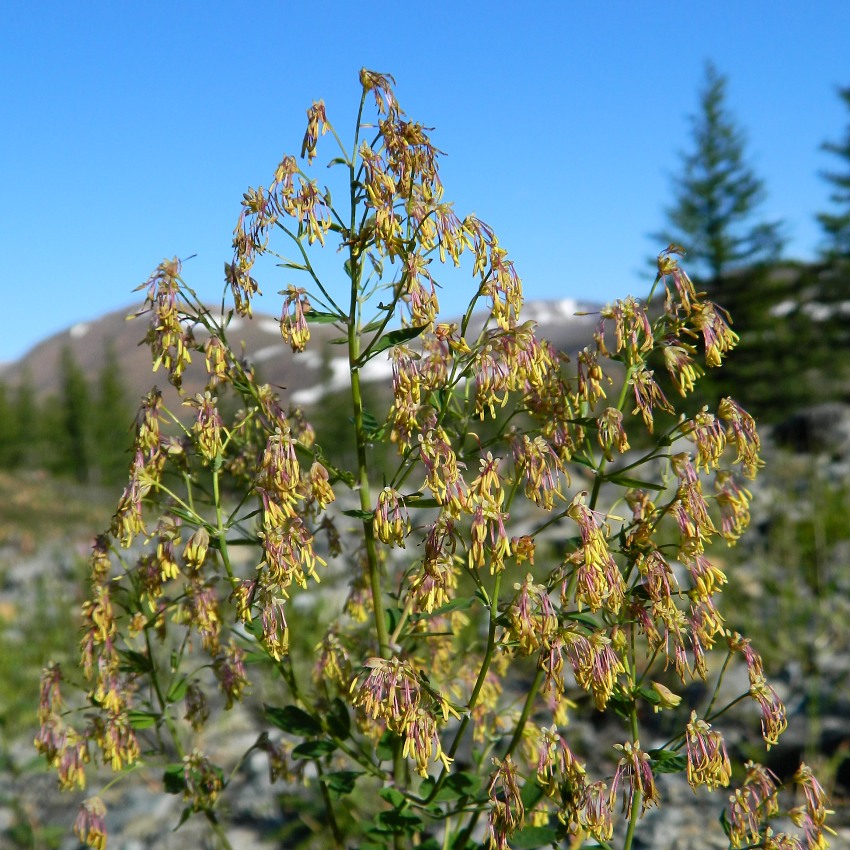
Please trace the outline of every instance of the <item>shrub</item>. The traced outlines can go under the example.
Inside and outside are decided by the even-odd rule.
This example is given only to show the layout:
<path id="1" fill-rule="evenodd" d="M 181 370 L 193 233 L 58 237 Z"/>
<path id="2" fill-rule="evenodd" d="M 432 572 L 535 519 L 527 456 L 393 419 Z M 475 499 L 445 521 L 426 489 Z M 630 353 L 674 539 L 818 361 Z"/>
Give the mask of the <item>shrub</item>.
<path id="1" fill-rule="evenodd" d="M 473 215 L 461 219 L 443 198 L 437 151 L 423 125 L 408 120 L 396 101 L 390 77 L 365 70 L 352 147 L 346 149 L 320 102 L 310 107 L 301 158 L 283 157 L 270 186 L 246 192 L 226 276 L 234 307 L 216 315 L 183 280 L 177 259 L 161 263 L 144 287 L 153 362 L 177 388 L 191 357 L 205 357 L 209 388 L 184 402 L 194 418 L 185 424 L 153 389 L 140 408 L 131 475 L 110 527 L 93 546 L 90 597 L 83 607 L 81 701 L 68 703 L 59 666 L 44 671 L 37 747 L 57 770 L 62 788 L 83 787 L 87 762 L 98 759 L 120 773 L 161 759 L 166 791 L 184 796 L 184 818 L 202 812 L 227 847 L 220 814 L 236 764 L 217 764 L 197 743 L 211 716 L 261 692 L 267 697 L 254 749 L 267 753 L 273 779 L 292 782 L 311 775 L 326 811 L 326 846 L 454 848 L 544 846 L 560 842 L 630 848 L 641 816 L 663 803 L 655 780 L 660 773 L 682 772 L 694 789 L 729 787 L 733 771 L 721 729 L 731 703 L 719 703 L 719 684 L 731 661 L 744 663 L 768 748 L 786 728 L 785 712 L 748 639 L 727 631 L 716 601 L 727 579 L 706 552 L 715 537 L 733 544 L 747 525 L 750 494 L 743 483 L 760 469 L 754 420 L 731 398 L 678 420 L 672 398 L 691 395 L 705 365 L 716 368 L 737 340 L 723 311 L 696 292 L 671 247 L 662 253 L 648 306 L 631 297 L 601 309 L 595 342 L 578 354 L 575 369 L 521 317 L 522 283 L 492 229 Z M 230 318 L 251 315 L 255 264 L 265 254 L 306 278 L 308 287 L 285 287 L 280 330 L 296 357 L 307 348 L 314 323 L 334 324 L 347 355 L 356 462 L 351 469 L 333 465 L 301 411 L 284 406 L 227 340 Z M 805 764 L 787 784 L 802 788 L 805 800 L 791 815 L 804 837 L 772 832 L 785 788 L 766 768 L 751 762 L 740 773 L 724 819 L 731 846 L 821 847 L 826 812 L 823 791 Z M 439 321 L 437 262 L 472 265 L 473 295 L 459 324 Z M 619 725 L 619 743 L 587 765 L 565 726 L 572 715 L 597 713 Z M 364 409 L 361 369 L 378 356 L 392 362 L 392 399 L 386 411 Z M 81 840 L 102 848 L 106 835 L 104 803 L 87 799 L 75 828 Z M 333 193 L 307 175 L 327 132 L 339 148 L 329 165 L 342 187 Z M 346 286 L 340 289 L 319 272 L 315 252 L 334 243 L 341 255 Z M 652 750 L 641 744 L 657 711 L 671 717 L 669 742 Z M 242 399 L 239 411 L 225 422 L 216 398 L 226 387 Z M 710 682 L 704 699 L 690 705 L 679 692 L 694 679 Z M 272 250 L 272 236 L 285 239 L 290 256 Z M 665 376 L 646 367 L 653 356 L 664 362 Z M 375 468 L 387 443 L 394 462 Z M 372 99 L 377 119 L 363 118 Z M 318 595 L 322 607 L 300 604 Z"/>

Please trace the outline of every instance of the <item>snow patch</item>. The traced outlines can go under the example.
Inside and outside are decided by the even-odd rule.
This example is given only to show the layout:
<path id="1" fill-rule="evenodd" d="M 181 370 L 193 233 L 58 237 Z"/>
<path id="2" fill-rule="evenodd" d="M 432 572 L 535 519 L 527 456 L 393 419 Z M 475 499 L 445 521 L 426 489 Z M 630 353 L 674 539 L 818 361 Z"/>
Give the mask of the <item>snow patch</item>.
<path id="1" fill-rule="evenodd" d="M 341 357 L 334 357 L 328 364 L 331 374 L 329 379 L 320 385 L 297 391 L 292 396 L 292 401 L 297 404 L 307 405 L 319 401 L 325 394 L 341 390 L 349 386 L 349 363 L 347 358 Z M 365 382 L 389 382 L 392 378 L 392 364 L 390 358 L 372 358 L 360 371 L 361 379 Z"/>
<path id="2" fill-rule="evenodd" d="M 263 318 L 257 321 L 257 325 L 258 329 L 264 332 L 279 335 L 280 333 L 280 325 L 279 320 L 268 318 Z"/>
<path id="3" fill-rule="evenodd" d="M 528 302 L 523 306 L 522 319 L 531 319 L 541 324 L 549 323 L 563 319 L 572 319 L 578 321 L 586 320 L 593 317 L 575 315 L 579 312 L 598 312 L 599 307 L 593 307 L 572 298 L 566 298 L 556 301 L 534 301 Z"/>
<path id="4" fill-rule="evenodd" d="M 69 333 L 72 338 L 77 339 L 81 338 L 87 335 L 91 327 L 90 323 L 83 322 L 76 324 L 70 328 Z"/>
<path id="5" fill-rule="evenodd" d="M 789 315 L 797 307 L 797 303 L 792 299 L 787 299 L 773 306 L 769 311 L 771 315 L 777 318 L 782 318 Z"/>
<path id="6" fill-rule="evenodd" d="M 282 345 L 269 345 L 258 350 L 251 355 L 251 359 L 255 362 L 263 362 L 281 354 L 283 349 Z"/>

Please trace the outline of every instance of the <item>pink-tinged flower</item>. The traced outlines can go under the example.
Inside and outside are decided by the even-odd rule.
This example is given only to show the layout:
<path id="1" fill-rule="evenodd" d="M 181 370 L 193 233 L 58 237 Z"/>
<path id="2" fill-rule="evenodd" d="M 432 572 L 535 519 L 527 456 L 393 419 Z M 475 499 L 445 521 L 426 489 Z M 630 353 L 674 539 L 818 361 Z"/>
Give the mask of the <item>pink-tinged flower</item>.
<path id="1" fill-rule="evenodd" d="M 428 767 L 431 760 L 439 761 L 447 771 L 454 760 L 443 751 L 438 731 L 436 719 L 431 712 L 424 709 L 420 706 L 410 721 L 405 726 L 403 732 L 404 741 L 402 754 L 406 758 L 411 758 L 415 761 L 416 769 L 420 776 L 424 777 L 428 776 Z"/>
<path id="2" fill-rule="evenodd" d="M 691 313 L 692 305 L 697 299 L 697 294 L 693 284 L 687 274 L 678 264 L 678 260 L 673 254 L 684 255 L 684 250 L 680 245 L 671 244 L 657 256 L 658 274 L 664 282 L 666 291 L 666 312 L 671 315 L 675 315 L 677 311 L 677 304 L 687 314 Z M 667 283 L 668 276 L 672 277 L 675 296 Z"/>
<path id="3" fill-rule="evenodd" d="M 575 496 L 566 514 L 579 525 L 581 546 L 567 558 L 567 562 L 576 565 L 575 575 L 576 579 L 575 601 L 580 607 L 586 604 L 592 612 L 604 606 L 606 610 L 616 614 L 620 609 L 625 597 L 625 585 L 619 569 L 609 549 L 605 534 L 596 519 L 595 513 L 583 503 L 587 493 L 581 492 Z"/>
<path id="4" fill-rule="evenodd" d="M 309 475 L 308 484 L 309 496 L 311 503 L 315 503 L 320 510 L 324 510 L 328 505 L 334 502 L 336 497 L 329 483 L 329 473 L 325 466 L 317 461 L 311 465 Z"/>
<path id="5" fill-rule="evenodd" d="M 623 361 L 628 367 L 642 359 L 644 354 L 652 349 L 654 342 L 651 324 L 644 308 L 634 297 L 630 296 L 603 308 L 600 312 L 601 318 L 594 335 L 600 352 L 604 356 L 610 356 L 604 341 L 605 319 L 614 324 L 615 343 L 615 353 L 624 352 Z"/>
<path id="6" fill-rule="evenodd" d="M 697 600 L 704 603 L 708 601 L 714 594 L 719 593 L 723 585 L 727 583 L 727 578 L 723 571 L 710 562 L 706 556 L 698 552 L 691 557 L 686 556 L 682 559 L 691 576 L 694 586 L 689 594 L 692 600 Z"/>
<path id="7" fill-rule="evenodd" d="M 419 435 L 420 456 L 427 473 L 425 484 L 440 504 L 446 506 L 451 517 L 456 518 L 468 510 L 468 496 L 466 483 L 462 476 L 463 464 L 459 462 L 446 434 L 442 428 L 429 428 L 424 433 Z"/>
<path id="8" fill-rule="evenodd" d="M 751 676 L 750 695 L 759 705 L 761 713 L 761 723 L 762 735 L 768 749 L 778 743 L 779 738 L 787 727 L 786 709 L 773 687 L 769 685 L 763 676 Z"/>
<path id="9" fill-rule="evenodd" d="M 206 696 L 197 681 L 193 681 L 187 687 L 185 698 L 186 711 L 184 718 L 192 727 L 195 732 L 200 731 L 204 726 L 209 717 L 210 712 Z"/>
<path id="10" fill-rule="evenodd" d="M 218 598 L 213 588 L 196 579 L 190 582 L 187 591 L 186 609 L 189 621 L 198 631 L 204 649 L 212 655 L 217 654 L 219 647 L 219 637 L 221 629 L 221 621 L 218 609 Z"/>
<path id="11" fill-rule="evenodd" d="M 749 505 L 753 494 L 747 489 L 739 485 L 732 473 L 726 470 L 718 470 L 715 477 L 715 486 L 716 499 L 721 515 L 721 534 L 730 546 L 732 545 L 749 525 L 750 521 Z"/>
<path id="12" fill-rule="evenodd" d="M 511 641 L 516 643 L 521 654 L 530 655 L 542 646 L 554 632 L 558 625 L 558 619 L 545 585 L 536 585 L 532 575 L 528 574 L 524 582 L 513 585 L 517 594 L 507 611 L 508 625 L 506 631 Z"/>
<path id="13" fill-rule="evenodd" d="M 544 438 L 539 435 L 532 440 L 524 433 L 521 441 L 515 440 L 513 444 L 513 454 L 517 466 L 526 478 L 525 495 L 544 510 L 551 511 L 554 506 L 555 496 L 563 500 L 563 495 L 560 489 L 559 475 L 564 472 L 562 463 L 554 451 Z"/>
<path id="14" fill-rule="evenodd" d="M 190 569 L 194 571 L 200 570 L 204 562 L 209 546 L 210 539 L 209 533 L 205 527 L 200 526 L 192 535 L 187 542 L 183 552 L 183 557 Z"/>
<path id="15" fill-rule="evenodd" d="M 391 487 L 384 487 L 379 495 L 374 513 L 374 527 L 376 535 L 382 542 L 399 546 L 404 548 L 404 539 L 410 532 L 410 519 L 400 493 Z"/>
<path id="16" fill-rule="evenodd" d="M 739 337 L 731 329 L 729 315 L 724 309 L 711 302 L 705 301 L 692 305 L 691 318 L 695 328 L 703 334 L 706 364 L 710 367 L 720 366 L 723 358 L 739 342 Z"/>
<path id="17" fill-rule="evenodd" d="M 630 448 L 626 432 L 623 426 L 623 415 L 621 411 L 612 407 L 608 407 L 598 416 L 598 441 L 607 460 L 613 460 L 612 449 L 616 447 L 617 451 L 622 454 Z"/>
<path id="18" fill-rule="evenodd" d="M 753 479 L 758 471 L 765 463 L 759 458 L 760 442 L 753 417 L 730 398 L 725 398 L 720 403 L 718 410 L 718 416 L 726 423 L 727 439 L 735 444 L 738 453 L 734 463 L 742 464 L 744 476 L 749 479 Z"/>
<path id="19" fill-rule="evenodd" d="M 778 743 L 778 739 L 787 727 L 786 709 L 773 688 L 767 682 L 764 672 L 762 659 L 752 646 L 750 640 L 743 638 L 739 633 L 732 633 L 727 636 L 730 651 L 739 652 L 744 656 L 750 683 L 750 695 L 759 705 L 761 712 L 761 722 L 762 734 L 768 748 Z"/>
<path id="20" fill-rule="evenodd" d="M 488 795 L 491 801 L 488 819 L 488 837 L 491 850 L 509 850 L 509 838 L 516 831 L 522 828 L 525 818 L 525 808 L 521 798 L 517 767 L 509 754 L 503 761 L 493 758 L 493 763 L 496 769 L 491 777 L 488 789 Z"/>
<path id="21" fill-rule="evenodd" d="M 205 365 L 208 376 L 207 386 L 211 389 L 227 380 L 227 359 L 228 355 L 226 347 L 219 337 L 212 334 L 204 345 Z"/>
<path id="22" fill-rule="evenodd" d="M 195 751 L 183 758 L 184 799 L 188 801 L 194 811 L 211 810 L 224 786 L 224 778 L 223 771 L 200 752 Z"/>
<path id="23" fill-rule="evenodd" d="M 374 657 L 368 660 L 365 667 L 368 672 L 366 676 L 356 678 L 351 687 L 354 705 L 362 708 L 369 717 L 386 721 L 387 727 L 401 735 L 406 727 L 414 719 L 421 700 L 420 683 L 415 673 L 408 662 L 397 659 L 385 659 Z"/>
<path id="24" fill-rule="evenodd" d="M 306 290 L 289 285 L 281 294 L 285 295 L 279 324 L 283 341 L 291 347 L 292 351 L 296 353 L 304 351 L 310 338 L 310 332 L 306 317 L 306 313 L 312 309 L 306 294 Z"/>
<path id="25" fill-rule="evenodd" d="M 584 767 L 575 757 L 566 741 L 558 732 L 557 728 L 554 724 L 551 728 L 542 727 L 536 770 L 537 780 L 549 796 L 553 796 L 565 783 L 576 801 L 581 800 L 586 786 L 586 772 Z"/>
<path id="26" fill-rule="evenodd" d="M 144 307 L 136 316 L 151 314 L 148 330 L 145 341 L 149 345 L 153 358 L 153 370 L 157 371 L 161 365 L 166 369 L 170 382 L 179 389 L 183 373 L 191 361 L 190 350 L 196 346 L 191 328 L 185 324 L 179 308 L 181 277 L 181 264 L 177 258 L 161 262 L 147 282 L 136 289 L 148 288 Z"/>
<path id="27" fill-rule="evenodd" d="M 198 410 L 193 430 L 201 455 L 208 461 L 214 461 L 223 451 L 223 442 L 222 438 L 223 422 L 216 406 L 217 400 L 207 391 L 203 395 L 199 394 L 183 403 Z"/>
<path id="28" fill-rule="evenodd" d="M 106 808 L 102 800 L 98 797 L 93 797 L 84 801 L 80 809 L 74 824 L 73 831 L 82 843 L 96 850 L 105 850 L 107 843 L 107 831 L 105 823 Z"/>
<path id="29" fill-rule="evenodd" d="M 625 792 L 623 802 L 623 812 L 630 813 L 635 798 L 639 799 L 641 806 L 641 817 L 650 806 L 659 806 L 660 797 L 656 788 L 649 755 L 641 750 L 639 740 L 632 743 L 616 744 L 615 748 L 623 753 L 612 781 L 610 793 L 611 807 L 615 803 L 620 783 L 624 784 Z"/>
<path id="30" fill-rule="evenodd" d="M 231 642 L 215 660 L 213 666 L 215 674 L 219 681 L 220 687 L 226 698 L 226 710 L 231 709 L 234 703 L 241 700 L 244 692 L 249 683 L 245 668 L 245 653 L 232 639 Z"/>
<path id="31" fill-rule="evenodd" d="M 689 453 L 678 453 L 671 458 L 671 464 L 679 480 L 677 495 L 681 501 L 681 506 L 687 514 L 687 519 L 679 518 L 680 529 L 686 538 L 695 539 L 698 543 L 705 539 L 709 539 L 716 531 L 708 511 L 708 506 L 702 491 L 701 482 L 693 465 Z"/>
<path id="32" fill-rule="evenodd" d="M 686 728 L 687 766 L 687 776 L 689 784 L 695 789 L 701 785 L 706 785 L 710 790 L 728 786 L 731 774 L 731 765 L 721 733 L 711 728 L 710 724 L 698 718 L 696 712 L 692 711 L 690 720 Z"/>
<path id="33" fill-rule="evenodd" d="M 694 465 L 697 471 L 701 469 L 707 472 L 717 467 L 726 446 L 726 433 L 720 420 L 712 414 L 705 407 L 691 419 L 685 423 L 683 429 L 686 437 L 695 444 L 697 451 L 697 457 Z"/>
<path id="34" fill-rule="evenodd" d="M 662 350 L 665 366 L 680 395 L 684 397 L 695 389 L 696 382 L 705 372 L 693 359 L 694 348 L 674 337 L 665 340 Z"/>
<path id="35" fill-rule="evenodd" d="M 794 782 L 798 788 L 802 790 L 805 800 L 804 805 L 792 809 L 789 813 L 795 825 L 802 829 L 808 850 L 826 850 L 829 844 L 823 833 L 837 834 L 830 827 L 826 826 L 827 815 L 834 814 L 832 810 L 826 808 L 828 801 L 824 790 L 814 775 L 810 767 L 802 762 L 794 776 Z"/>
<path id="36" fill-rule="evenodd" d="M 399 115 L 399 107 L 392 90 L 395 85 L 395 80 L 391 75 L 383 74 L 362 68 L 359 76 L 364 92 L 372 91 L 374 96 L 376 105 L 380 113 L 391 117 Z"/>
<path id="37" fill-rule="evenodd" d="M 42 670 L 40 686 L 40 698 L 38 706 L 38 718 L 40 723 L 45 723 L 50 716 L 60 716 L 63 705 L 60 688 L 62 679 L 61 669 L 59 664 L 51 662 Z"/>
<path id="38" fill-rule="evenodd" d="M 324 100 L 320 100 L 314 103 L 307 111 L 308 119 L 308 124 L 302 145 L 301 156 L 303 158 L 306 152 L 308 161 L 311 165 L 316 155 L 316 147 L 319 134 L 323 135 L 327 132 L 328 126 Z"/>
<path id="39" fill-rule="evenodd" d="M 612 644 L 612 639 L 601 630 L 593 633 L 588 637 L 576 631 L 564 629 L 559 634 L 573 669 L 576 680 L 580 687 L 592 694 L 596 708 L 603 711 L 614 690 L 619 676 L 625 669 Z"/>
<path id="40" fill-rule="evenodd" d="M 604 373 L 598 362 L 596 353 L 585 347 L 577 356 L 577 395 L 580 400 L 587 403 L 590 408 L 594 407 L 598 400 L 606 397 L 602 384 L 603 379 L 612 382 Z"/>
<path id="41" fill-rule="evenodd" d="M 578 825 L 586 830 L 598 841 L 609 841 L 613 833 L 613 802 L 606 783 L 602 781 L 597 781 L 587 785 L 581 798 L 581 809 L 578 814 Z"/>
<path id="42" fill-rule="evenodd" d="M 673 409 L 654 377 L 653 371 L 647 369 L 642 364 L 633 370 L 629 379 L 629 385 L 632 387 L 636 405 L 632 412 L 634 414 L 640 413 L 647 430 L 652 433 L 654 424 L 653 413 L 656 408 L 671 413 Z"/>
<path id="43" fill-rule="evenodd" d="M 739 846 L 749 843 L 755 843 L 759 840 L 762 822 L 778 812 L 777 778 L 770 770 L 749 760 L 745 766 L 747 773 L 744 784 L 730 796 L 730 812 L 729 816 L 730 834 L 733 844 Z"/>

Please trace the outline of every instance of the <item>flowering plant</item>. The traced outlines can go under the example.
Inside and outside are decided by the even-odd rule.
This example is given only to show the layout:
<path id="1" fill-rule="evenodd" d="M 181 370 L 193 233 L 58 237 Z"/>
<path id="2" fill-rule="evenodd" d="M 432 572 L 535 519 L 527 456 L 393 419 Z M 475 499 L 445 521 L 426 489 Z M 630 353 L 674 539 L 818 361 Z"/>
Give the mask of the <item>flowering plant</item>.
<path id="1" fill-rule="evenodd" d="M 682 772 L 694 790 L 727 788 L 735 775 L 722 733 L 723 714 L 742 697 L 725 698 L 719 685 L 731 661 L 742 660 L 768 749 L 785 729 L 787 716 L 749 640 L 727 629 L 716 602 L 727 577 L 708 552 L 715 537 L 733 544 L 748 525 L 750 493 L 743 482 L 760 469 L 755 421 L 733 400 L 678 419 L 672 399 L 692 394 L 705 366 L 716 367 L 737 341 L 723 310 L 698 292 L 678 262 L 675 245 L 662 252 L 648 302 L 627 298 L 601 309 L 592 343 L 578 353 L 574 366 L 522 316 L 522 282 L 492 229 L 474 215 L 461 219 L 443 198 L 437 151 L 423 125 L 406 119 L 387 76 L 365 70 L 353 144 L 346 149 L 320 102 L 311 107 L 300 157 L 284 156 L 269 187 L 246 192 L 226 273 L 233 309 L 211 310 L 185 282 L 177 260 L 163 262 L 144 286 L 154 370 L 163 369 L 191 415 L 178 417 L 155 388 L 141 404 L 129 479 L 108 532 L 95 540 L 81 646 L 82 702 L 68 703 L 59 667 L 45 669 L 36 746 L 58 773 L 61 788 L 84 787 L 87 762 L 100 760 L 122 776 L 140 764 L 165 764 L 164 789 L 185 799 L 184 818 L 201 812 L 228 847 L 220 812 L 238 764 L 221 764 L 199 744 L 214 715 L 261 691 L 267 699 L 254 749 L 267 753 L 272 781 L 311 782 L 327 808 L 325 846 L 454 848 L 570 846 L 631 847 L 642 815 L 663 803 L 659 774 Z M 302 410 L 284 404 L 227 339 L 231 318 L 251 315 L 256 261 L 265 254 L 306 277 L 310 288 L 284 288 L 280 332 L 297 358 L 318 323 L 337 327 L 347 356 L 355 465 L 347 469 L 331 460 Z M 765 767 L 750 761 L 739 774 L 723 820 L 731 847 L 825 847 L 826 796 L 807 766 L 783 783 Z M 468 256 L 476 283 L 460 322 L 440 321 L 436 261 L 461 266 Z M 619 725 L 619 740 L 592 762 L 570 735 L 570 718 L 600 712 Z M 392 392 L 381 415 L 364 405 L 363 368 L 378 357 L 392 361 Z M 345 186 L 341 205 L 307 172 L 328 132 L 339 148 L 330 164 Z M 97 797 L 86 800 L 75 828 L 81 841 L 106 846 L 105 804 Z M 303 633 L 318 614 L 298 601 L 324 593 L 315 648 L 295 658 L 292 623 Z M 347 287 L 342 292 L 317 270 L 314 250 L 337 243 Z M 801 834 L 773 831 L 785 787 L 804 791 L 803 803 L 789 813 Z M 206 391 L 189 398 L 181 379 L 199 353 L 205 361 Z M 658 711 L 671 718 L 666 744 L 646 746 Z M 676 692 L 693 680 L 707 684 L 693 705 Z M 238 400 L 238 411 L 227 417 L 217 399 L 227 391 Z M 272 250 L 272 235 L 287 239 L 294 260 Z M 348 583 L 341 597 L 320 587 L 343 579 Z M 363 117 L 373 100 L 376 120 Z"/>

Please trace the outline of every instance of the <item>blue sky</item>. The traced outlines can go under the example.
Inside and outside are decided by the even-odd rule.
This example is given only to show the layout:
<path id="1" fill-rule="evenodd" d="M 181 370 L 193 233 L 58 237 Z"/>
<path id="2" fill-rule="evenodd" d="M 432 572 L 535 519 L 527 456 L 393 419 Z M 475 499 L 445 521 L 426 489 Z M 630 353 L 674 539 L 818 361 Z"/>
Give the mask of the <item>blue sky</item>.
<path id="1" fill-rule="evenodd" d="M 0 115 L 0 238 L 4 316 L 0 361 L 18 358 L 45 336 L 106 311 L 139 303 L 132 291 L 163 257 L 197 255 L 184 269 L 188 281 L 207 297 L 218 299 L 242 192 L 250 185 L 267 184 L 283 152 L 298 153 L 311 100 L 325 98 L 329 116 L 346 136 L 353 120 L 361 65 L 395 75 L 399 101 L 412 118 L 434 128 L 433 140 L 443 150 L 442 181 L 460 216 L 472 211 L 494 226 L 524 280 L 526 297 L 604 301 L 647 290 L 647 257 L 659 249 L 647 236 L 662 227 L 678 152 L 689 145 L 687 115 L 695 110 L 706 58 L 729 77 L 729 105 L 748 134 L 750 160 L 768 187 L 765 217 L 786 219 L 789 257 L 811 258 L 820 238 L 814 215 L 827 207 L 828 188 L 817 173 L 831 164 L 818 145 L 841 137 L 849 120 L 834 91 L 850 82 L 850 3 L 717 0 L 713 2 L 477 2 L 379 3 L 43 2 L 7 4 L 0 16 Z M 258 309 L 277 310 L 275 292 L 294 280 L 282 272 L 259 280 L 267 295 Z M 444 310 L 460 310 L 462 298 L 452 286 L 442 299 Z"/>

